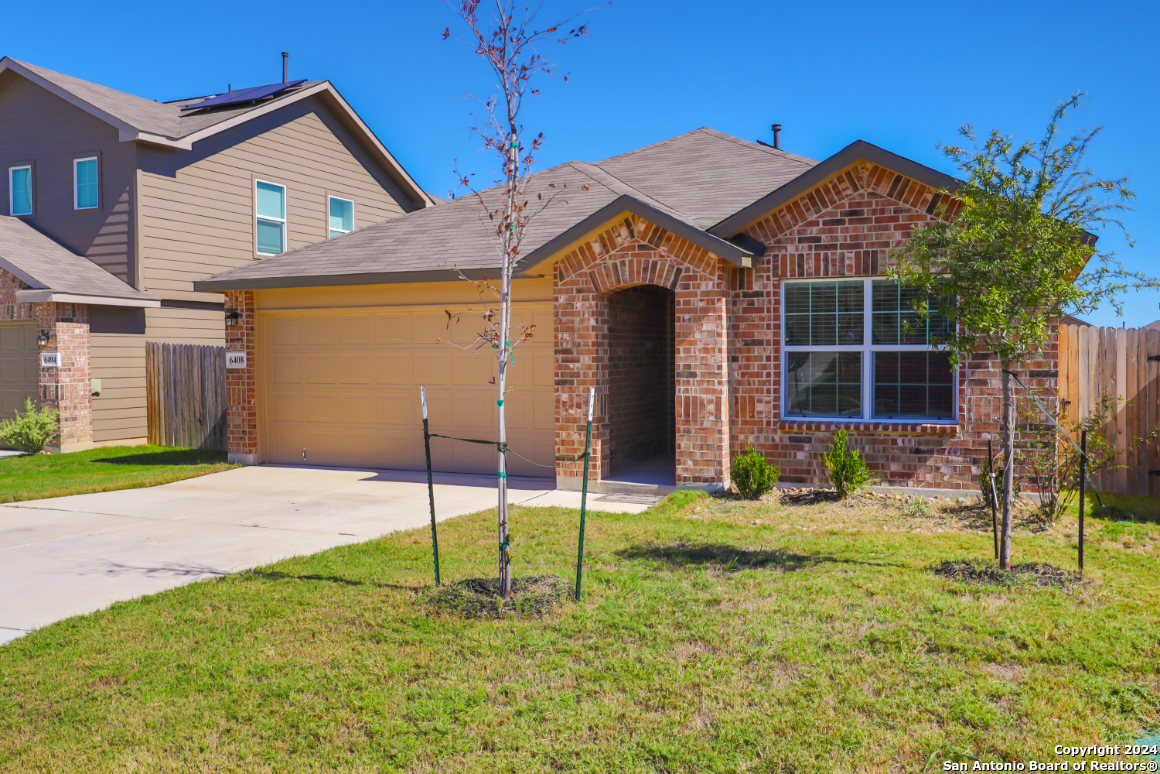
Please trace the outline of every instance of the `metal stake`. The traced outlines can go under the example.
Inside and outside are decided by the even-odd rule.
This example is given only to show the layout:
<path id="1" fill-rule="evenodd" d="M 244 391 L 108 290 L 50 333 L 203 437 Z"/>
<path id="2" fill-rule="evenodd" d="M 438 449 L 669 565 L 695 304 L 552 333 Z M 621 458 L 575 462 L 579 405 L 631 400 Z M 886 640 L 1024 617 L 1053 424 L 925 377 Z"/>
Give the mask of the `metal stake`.
<path id="1" fill-rule="evenodd" d="M 1081 574 L 1084 569 L 1084 520 L 1087 458 L 1086 449 L 1087 430 L 1081 432 L 1081 450 L 1079 465 L 1080 478 L 1079 487 L 1079 535 L 1078 564 Z"/>
<path id="2" fill-rule="evenodd" d="M 998 560 L 1000 551 L 999 540 L 998 509 L 998 504 L 994 468 L 994 461 L 992 445 L 992 440 L 988 438 L 988 458 L 989 462 L 988 471 L 990 482 L 990 502 L 993 526 L 994 546 L 995 559 Z"/>
<path id="3" fill-rule="evenodd" d="M 433 552 L 435 583 L 436 587 L 440 587 L 440 568 L 433 487 L 432 459 L 431 454 L 427 404 L 425 392 L 425 387 L 421 387 L 421 398 L 426 457 L 427 477 L 429 495 Z"/>
<path id="4" fill-rule="evenodd" d="M 576 578 L 575 599 L 579 602 L 581 595 L 582 573 L 586 517 L 586 500 L 588 484 L 590 453 L 594 398 L 594 388 L 590 388 L 589 407 L 588 406 L 586 437 L 584 457 L 580 525 L 578 547 L 577 573 Z"/>

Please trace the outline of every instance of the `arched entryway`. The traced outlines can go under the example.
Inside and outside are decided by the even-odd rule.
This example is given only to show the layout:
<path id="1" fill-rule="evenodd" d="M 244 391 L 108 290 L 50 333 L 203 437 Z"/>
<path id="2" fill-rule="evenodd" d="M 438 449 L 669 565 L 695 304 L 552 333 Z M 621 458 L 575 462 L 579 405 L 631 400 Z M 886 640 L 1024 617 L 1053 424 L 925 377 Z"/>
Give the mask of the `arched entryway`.
<path id="1" fill-rule="evenodd" d="M 608 380 L 607 384 L 609 428 L 608 449 L 610 474 L 607 480 L 671 486 L 675 483 L 676 410 L 675 347 L 675 296 L 671 289 L 654 285 L 639 285 L 614 292 L 608 296 Z"/>

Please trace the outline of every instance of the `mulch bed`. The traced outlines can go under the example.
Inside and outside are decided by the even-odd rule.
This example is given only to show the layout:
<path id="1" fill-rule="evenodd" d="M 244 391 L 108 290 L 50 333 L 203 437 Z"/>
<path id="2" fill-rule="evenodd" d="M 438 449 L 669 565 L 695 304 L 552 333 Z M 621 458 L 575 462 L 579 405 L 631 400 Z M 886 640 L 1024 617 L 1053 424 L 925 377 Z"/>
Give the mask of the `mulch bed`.
<path id="1" fill-rule="evenodd" d="M 996 563 L 980 560 L 948 560 L 932 568 L 935 573 L 951 580 L 1003 586 L 1027 585 L 1045 587 L 1069 588 L 1085 583 L 1084 577 L 1081 573 L 1065 570 L 1046 563 L 1028 563 L 1013 565 L 1011 569 L 1006 571 L 999 568 Z"/>
<path id="2" fill-rule="evenodd" d="M 454 582 L 436 589 L 426 600 L 426 606 L 435 611 L 457 614 L 469 618 L 539 618 L 561 605 L 570 596 L 572 589 L 568 581 L 556 575 L 542 575 L 525 578 L 515 578 L 512 583 L 512 598 L 504 600 L 500 597 L 498 578 L 474 578 Z"/>

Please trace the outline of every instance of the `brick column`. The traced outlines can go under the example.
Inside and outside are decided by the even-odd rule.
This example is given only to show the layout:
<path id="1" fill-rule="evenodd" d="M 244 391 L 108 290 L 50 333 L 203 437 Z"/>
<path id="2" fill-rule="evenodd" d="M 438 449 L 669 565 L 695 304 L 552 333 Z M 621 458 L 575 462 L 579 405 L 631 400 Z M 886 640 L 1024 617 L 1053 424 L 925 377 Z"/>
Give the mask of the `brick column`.
<path id="1" fill-rule="evenodd" d="M 253 291 L 227 291 L 226 296 L 225 313 L 238 312 L 240 316 L 236 326 L 226 328 L 226 343 L 227 359 L 231 353 L 246 352 L 246 366 L 242 368 L 227 368 L 227 445 L 229 462 L 255 466 L 259 461 L 256 394 L 255 307 Z"/>
<path id="2" fill-rule="evenodd" d="M 55 303 L 36 303 L 33 308 L 39 331 L 48 333 L 50 342 L 39 351 L 59 353 L 60 365 L 55 368 L 40 367 L 39 372 L 39 396 L 41 405 L 58 411 L 59 427 L 57 441 L 48 448 L 55 452 L 70 452 L 91 448 L 93 443 L 92 424 L 92 384 L 87 306 Z"/>

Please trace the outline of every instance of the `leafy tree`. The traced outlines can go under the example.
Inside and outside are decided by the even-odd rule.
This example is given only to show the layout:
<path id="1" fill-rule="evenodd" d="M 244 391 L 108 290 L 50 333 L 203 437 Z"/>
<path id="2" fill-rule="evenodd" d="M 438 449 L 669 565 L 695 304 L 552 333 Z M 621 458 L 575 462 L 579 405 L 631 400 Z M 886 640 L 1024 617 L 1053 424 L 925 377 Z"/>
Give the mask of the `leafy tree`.
<path id="1" fill-rule="evenodd" d="M 474 341 L 460 349 L 469 350 L 491 347 L 495 352 L 498 367 L 494 382 L 497 389 L 498 441 L 498 539 L 499 591 L 504 598 L 510 597 L 512 583 L 507 488 L 505 396 L 507 392 L 507 370 L 514 348 L 534 336 L 534 326 L 521 326 L 514 342 L 511 333 L 511 285 L 525 231 L 533 215 L 547 207 L 554 196 L 531 195 L 528 188 L 535 153 L 541 148 L 542 134 L 534 135 L 527 141 L 519 118 L 525 96 L 539 93 L 531 85 L 533 75 L 554 75 L 551 65 L 540 53 L 537 46 L 548 42 L 563 43 L 587 34 L 585 25 L 566 30 L 564 25 L 578 14 L 562 23 L 539 27 L 536 20 L 540 6 L 523 7 L 515 0 L 494 0 L 481 10 L 481 0 L 446 0 L 468 31 L 466 42 L 486 63 L 497 80 L 497 93 L 479 101 L 483 108 L 483 116 L 476 116 L 475 134 L 481 139 L 485 148 L 494 152 L 499 162 L 498 186 L 481 193 L 472 187 L 469 177 L 456 170 L 460 185 L 469 190 L 487 217 L 481 221 L 493 234 L 501 270 L 498 286 L 486 277 L 473 281 L 460 272 L 459 277 L 474 284 L 482 297 L 488 295 L 498 302 L 495 307 L 470 314 L 478 318 L 481 327 Z M 448 314 L 449 326 L 465 314 Z M 442 32 L 444 41 L 453 35 L 449 27 Z"/>
<path id="2" fill-rule="evenodd" d="M 972 147 L 943 147 L 944 154 L 958 165 L 964 178 L 946 197 L 937 222 L 917 229 L 908 244 L 893 252 L 894 266 L 889 273 L 894 280 L 921 289 L 925 298 L 916 302 L 916 311 L 923 317 L 934 304 L 953 327 L 936 341 L 949 350 L 953 364 L 960 365 L 976 352 L 994 352 L 1002 365 L 1003 439 L 1003 510 L 1000 567 L 1010 568 L 1014 461 L 1015 405 L 1010 376 L 1016 366 L 1042 356 L 1061 315 L 1086 313 L 1107 302 L 1121 312 L 1120 294 L 1129 289 L 1160 287 L 1158 280 L 1125 269 L 1111 252 L 1098 250 L 1093 232 L 1108 228 L 1121 231 L 1131 241 L 1119 217 L 1135 198 L 1127 177 L 1107 178 L 1095 175 L 1085 163 L 1086 152 L 1101 129 L 1081 130 L 1063 140 L 1059 128 L 1066 116 L 1081 105 L 1085 95 L 1077 94 L 1055 108 L 1041 141 L 1016 144 L 1011 137 L 993 130 L 981 145 L 969 125 L 959 131 Z"/>

